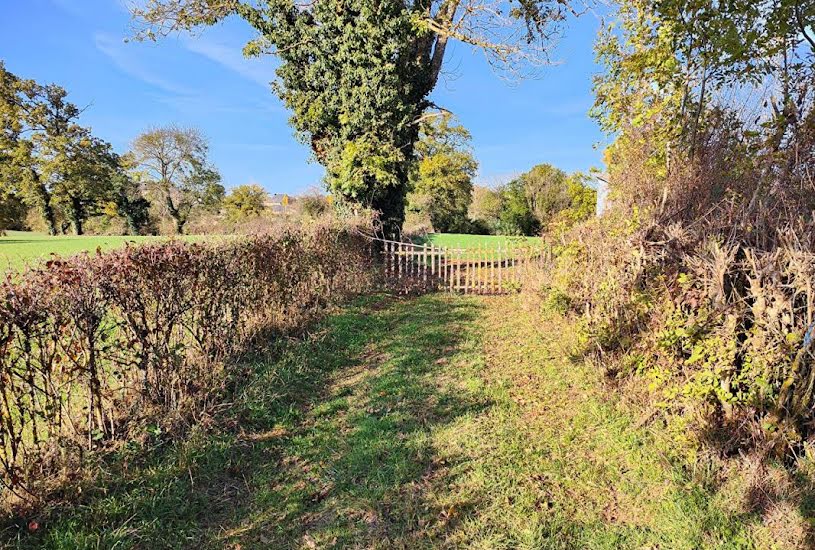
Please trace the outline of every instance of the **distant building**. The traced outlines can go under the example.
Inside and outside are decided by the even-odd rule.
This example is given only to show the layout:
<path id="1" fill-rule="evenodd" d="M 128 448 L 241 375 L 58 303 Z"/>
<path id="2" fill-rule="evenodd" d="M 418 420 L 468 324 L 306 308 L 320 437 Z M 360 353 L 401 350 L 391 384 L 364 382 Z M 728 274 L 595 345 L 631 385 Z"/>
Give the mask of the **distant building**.
<path id="1" fill-rule="evenodd" d="M 606 210 L 608 206 L 609 177 L 607 173 L 599 173 L 595 175 L 597 196 L 596 203 L 596 215 L 601 216 Z"/>
<path id="2" fill-rule="evenodd" d="M 289 209 L 291 202 L 289 195 L 285 194 L 271 194 L 265 203 L 266 209 L 277 214 L 281 214 L 285 212 Z"/>

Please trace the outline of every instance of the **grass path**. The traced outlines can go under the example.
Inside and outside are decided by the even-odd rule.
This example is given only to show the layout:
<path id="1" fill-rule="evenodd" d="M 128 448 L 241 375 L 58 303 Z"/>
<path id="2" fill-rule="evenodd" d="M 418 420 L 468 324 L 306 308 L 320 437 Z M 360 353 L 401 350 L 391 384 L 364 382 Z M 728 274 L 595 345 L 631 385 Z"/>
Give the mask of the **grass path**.
<path id="1" fill-rule="evenodd" d="M 175 447 L 160 450 L 147 463 L 124 456 L 109 470 L 100 489 L 83 491 L 79 505 L 53 519 L 41 518 L 42 526 L 33 537 L 11 527 L 1 535 L 21 547 L 80 548 L 505 548 L 761 548 L 759 518 L 726 507 L 724 498 L 700 480 L 691 479 L 662 455 L 660 444 L 604 386 L 592 368 L 567 358 L 574 328 L 561 317 L 527 313 L 513 298 L 472 298 L 432 295 L 415 299 L 369 298 L 328 319 L 305 341 L 281 345 L 276 360 L 247 365 L 247 382 L 221 420 Z"/>

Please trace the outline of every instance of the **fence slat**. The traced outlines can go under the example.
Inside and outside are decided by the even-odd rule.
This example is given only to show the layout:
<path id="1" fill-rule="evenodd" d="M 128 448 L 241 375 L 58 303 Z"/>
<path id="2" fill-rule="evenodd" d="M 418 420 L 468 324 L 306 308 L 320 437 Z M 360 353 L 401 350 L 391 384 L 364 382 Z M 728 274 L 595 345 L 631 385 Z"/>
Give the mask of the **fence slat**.
<path id="1" fill-rule="evenodd" d="M 382 239 L 382 249 L 386 256 L 383 260 L 382 268 L 385 278 L 390 281 L 414 279 L 418 282 L 423 281 L 426 288 L 458 293 L 484 295 L 504 294 L 521 283 L 533 268 L 544 268 L 550 260 L 551 250 L 547 247 L 535 248 L 503 242 L 494 247 L 481 244 L 471 248 L 459 247 L 452 248 L 438 247 L 433 244 L 422 244 Z"/>
<path id="2" fill-rule="evenodd" d="M 492 248 L 490 255 L 490 279 L 489 292 L 494 294 L 495 290 L 495 248 Z"/>
<path id="3" fill-rule="evenodd" d="M 428 279 L 428 249 L 427 245 L 423 245 L 423 262 L 422 266 L 423 276 L 423 280 L 426 286 Z"/>
<path id="4" fill-rule="evenodd" d="M 455 286 L 456 290 L 461 290 L 461 275 L 460 255 L 460 251 L 456 250 L 457 261 L 455 265 L 456 273 L 456 284 Z"/>
<path id="5" fill-rule="evenodd" d="M 503 246 L 499 243 L 498 250 L 498 291 L 500 294 L 503 290 L 503 263 L 504 259 L 503 250 Z"/>
<path id="6" fill-rule="evenodd" d="M 472 267 L 473 262 L 472 257 L 472 253 L 464 248 L 462 251 L 462 255 L 466 269 L 465 273 L 466 277 L 465 285 L 467 289 L 467 293 L 472 293 L 473 277 L 474 273 Z"/>
<path id="7" fill-rule="evenodd" d="M 476 256 L 475 260 L 476 266 L 474 272 L 475 277 L 473 281 L 474 293 L 477 294 L 481 294 L 481 286 L 480 288 L 482 271 L 481 268 L 483 247 L 480 244 L 475 255 Z"/>
<path id="8" fill-rule="evenodd" d="M 449 291 L 453 291 L 453 281 L 452 260 L 451 252 L 449 248 L 444 248 L 444 261 L 445 265 L 446 281 L 447 287 Z"/>
<path id="9" fill-rule="evenodd" d="M 484 247 L 482 254 L 481 282 L 482 294 L 488 294 L 489 272 L 488 268 L 489 264 L 488 255 L 489 251 L 487 247 Z"/>
<path id="10" fill-rule="evenodd" d="M 477 294 L 484 294 L 483 286 L 484 280 L 484 247 L 479 245 L 478 257 L 477 280 Z"/>
<path id="11" fill-rule="evenodd" d="M 388 269 L 388 275 L 391 279 L 394 278 L 394 266 L 393 247 L 393 243 L 389 242 L 387 244 L 387 253 L 388 259 L 387 257 Z"/>

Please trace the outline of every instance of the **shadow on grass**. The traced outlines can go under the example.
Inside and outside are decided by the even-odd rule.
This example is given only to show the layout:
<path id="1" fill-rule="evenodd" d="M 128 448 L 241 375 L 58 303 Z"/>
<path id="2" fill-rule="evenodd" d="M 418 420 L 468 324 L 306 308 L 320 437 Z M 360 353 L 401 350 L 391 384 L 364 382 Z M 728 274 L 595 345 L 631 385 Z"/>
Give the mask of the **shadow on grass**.
<path id="1" fill-rule="evenodd" d="M 430 535 L 427 526 L 445 512 L 425 499 L 425 488 L 442 477 L 431 442 L 432 429 L 490 405 L 452 384 L 442 383 L 452 359 L 476 352 L 477 335 L 471 333 L 478 302 L 431 295 L 412 300 L 396 300 L 386 297 L 367 298 L 323 322 L 307 339 L 280 345 L 272 360 L 254 363 L 213 427 L 199 430 L 184 441 L 143 458 L 141 453 L 124 451 L 103 476 L 107 481 L 75 498 L 76 505 L 49 518 L 39 518 L 39 527 L 32 535 L 26 527 L 30 517 L 0 531 L 0 542 L 19 547 L 80 548 L 171 548 L 204 547 L 265 548 L 404 545 Z"/>

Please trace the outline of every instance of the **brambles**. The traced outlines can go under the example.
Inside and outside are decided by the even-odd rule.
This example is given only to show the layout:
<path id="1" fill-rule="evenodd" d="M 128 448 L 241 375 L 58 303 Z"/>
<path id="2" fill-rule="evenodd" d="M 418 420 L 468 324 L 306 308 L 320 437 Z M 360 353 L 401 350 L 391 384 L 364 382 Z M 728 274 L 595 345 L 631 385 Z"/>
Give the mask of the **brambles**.
<path id="1" fill-rule="evenodd" d="M 348 231 L 323 227 L 310 233 L 286 231 L 278 235 L 236 239 L 218 244 L 154 243 L 107 253 L 49 262 L 43 267 L 6 280 L 0 287 L 0 484 L 19 499 L 36 501 L 56 472 L 71 473 L 92 453 L 138 437 L 148 426 L 169 431 L 201 409 L 221 390 L 236 357 L 250 350 L 259 339 L 298 328 L 337 300 L 366 289 L 373 282 L 368 243 Z"/>
<path id="2" fill-rule="evenodd" d="M 583 315 L 586 352 L 599 356 L 609 377 L 633 380 L 650 391 L 654 406 L 682 423 L 685 436 L 698 443 L 710 443 L 726 453 L 756 446 L 772 454 L 785 455 L 805 444 L 812 434 L 813 353 L 807 335 L 811 331 L 815 301 L 812 285 L 815 261 L 808 234 L 790 229 L 779 231 L 774 246 L 764 249 L 735 235 L 725 236 L 712 229 L 650 221 L 623 229 L 616 213 L 583 226 L 571 234 L 568 244 L 560 247 L 549 272 L 542 276 L 541 293 L 545 299 L 564 299 Z"/>

